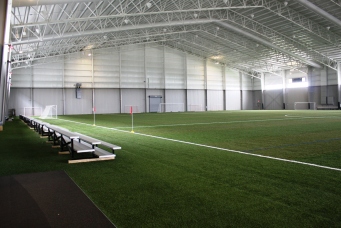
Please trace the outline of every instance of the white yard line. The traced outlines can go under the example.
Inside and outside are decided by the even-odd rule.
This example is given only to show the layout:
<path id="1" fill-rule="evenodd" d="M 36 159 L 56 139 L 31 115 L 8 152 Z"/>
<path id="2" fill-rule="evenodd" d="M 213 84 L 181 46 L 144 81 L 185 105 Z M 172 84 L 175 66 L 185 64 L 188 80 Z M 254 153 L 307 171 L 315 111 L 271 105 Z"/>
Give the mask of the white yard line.
<path id="1" fill-rule="evenodd" d="M 302 162 L 294 160 L 285 159 L 269 156 L 240 151 L 223 148 L 212 146 L 201 144 L 195 143 L 179 140 L 168 138 L 140 133 L 131 133 L 130 131 L 120 130 L 120 129 L 101 126 L 96 125 L 96 126 L 89 124 L 69 120 L 59 119 L 60 120 L 76 123 L 105 129 L 118 131 L 121 132 L 128 133 L 141 136 L 149 137 L 163 140 L 181 143 L 191 145 L 207 148 L 212 149 L 231 152 L 240 154 L 269 159 L 286 162 L 299 164 L 304 165 L 321 168 L 330 170 L 339 171 L 341 172 L 341 169 L 332 167 L 319 165 L 311 163 Z"/>

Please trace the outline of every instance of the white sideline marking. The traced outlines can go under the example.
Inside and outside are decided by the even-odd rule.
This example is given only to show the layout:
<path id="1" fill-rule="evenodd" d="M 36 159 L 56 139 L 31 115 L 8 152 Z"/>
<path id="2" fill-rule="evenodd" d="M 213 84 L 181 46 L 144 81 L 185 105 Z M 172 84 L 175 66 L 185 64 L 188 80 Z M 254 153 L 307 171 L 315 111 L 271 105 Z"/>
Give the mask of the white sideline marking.
<path id="1" fill-rule="evenodd" d="M 148 137 L 165 140 L 175 142 L 191 145 L 202 147 L 224 151 L 225 151 L 242 154 L 252 156 L 270 159 L 275 160 L 304 165 L 315 167 L 332 170 L 339 171 L 341 172 L 341 169 L 327 166 L 319 165 L 311 163 L 302 162 L 294 160 L 291 160 L 279 158 L 257 154 L 240 151 L 223 148 L 212 146 L 201 144 L 194 143 L 185 141 L 167 138 L 140 133 L 133 133 L 133 134 Z M 126 133 L 132 134 L 131 132 L 130 131 L 120 130 L 120 129 L 101 126 L 96 125 L 96 126 L 90 125 L 92 124 L 83 123 L 75 121 L 60 119 L 58 120 L 60 120 L 86 125 L 94 127 L 105 128 L 103 129 L 113 130 Z"/>
<path id="2" fill-rule="evenodd" d="M 140 126 L 134 126 L 134 130 L 136 128 L 149 128 L 160 127 L 164 127 L 183 126 L 188 126 L 201 125 L 220 124 L 225 124 L 240 123 L 259 122 L 278 121 L 288 120 L 288 118 L 281 118 L 279 119 L 270 119 L 256 120 L 258 119 L 253 120 L 249 120 L 241 121 L 243 120 L 237 121 L 229 121 L 223 122 L 225 121 L 219 122 L 213 122 L 195 123 L 178 124 L 162 125 L 158 125 Z M 132 126 L 129 126 L 125 127 L 116 127 L 116 129 L 132 128 L 130 127 Z M 301 119 L 303 118 L 301 117 L 292 117 L 294 118 L 290 118 L 290 120 Z"/>

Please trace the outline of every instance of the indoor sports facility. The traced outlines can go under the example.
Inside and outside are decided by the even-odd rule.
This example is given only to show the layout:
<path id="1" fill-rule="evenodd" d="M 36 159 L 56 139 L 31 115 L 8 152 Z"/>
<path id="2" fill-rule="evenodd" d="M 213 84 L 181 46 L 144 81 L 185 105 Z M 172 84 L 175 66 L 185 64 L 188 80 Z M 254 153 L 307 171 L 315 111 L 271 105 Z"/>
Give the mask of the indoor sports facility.
<path id="1" fill-rule="evenodd" d="M 3 0 L 0 9 L 1 20 L 0 135 L 0 191 L 5 192 L 0 212 L 6 215 L 1 223 L 12 228 L 26 223 L 30 226 L 83 227 L 107 227 L 341 227 L 341 1 L 337 0 L 49 0 Z M 70 194 L 63 193 L 63 187 L 70 190 Z"/>

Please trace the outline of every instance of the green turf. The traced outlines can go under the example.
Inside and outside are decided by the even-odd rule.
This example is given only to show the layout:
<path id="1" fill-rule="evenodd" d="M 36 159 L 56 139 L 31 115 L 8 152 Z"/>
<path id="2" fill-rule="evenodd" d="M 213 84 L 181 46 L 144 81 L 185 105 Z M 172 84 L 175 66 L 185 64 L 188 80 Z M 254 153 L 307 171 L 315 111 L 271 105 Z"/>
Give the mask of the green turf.
<path id="1" fill-rule="evenodd" d="M 134 126 L 135 134 L 131 133 L 131 118 L 130 114 L 96 115 L 96 126 L 93 126 L 93 115 L 60 116 L 58 120 L 47 120 L 48 122 L 116 144 L 122 147 L 114 161 L 87 163 L 68 165 L 69 155 L 60 155 L 20 121 L 16 120 L 5 125 L 5 131 L 0 132 L 0 141 L 4 146 L 1 152 L 0 175 L 6 175 L 29 172 L 36 172 L 61 169 L 65 170 L 107 216 L 119 227 L 305 227 L 341 227 L 341 172 L 337 171 L 236 153 L 183 143 L 187 142 L 299 161 L 337 168 L 341 169 L 341 111 L 227 111 L 221 112 L 142 114 L 134 114 Z M 156 136 L 182 141 L 177 142 L 149 136 Z"/>

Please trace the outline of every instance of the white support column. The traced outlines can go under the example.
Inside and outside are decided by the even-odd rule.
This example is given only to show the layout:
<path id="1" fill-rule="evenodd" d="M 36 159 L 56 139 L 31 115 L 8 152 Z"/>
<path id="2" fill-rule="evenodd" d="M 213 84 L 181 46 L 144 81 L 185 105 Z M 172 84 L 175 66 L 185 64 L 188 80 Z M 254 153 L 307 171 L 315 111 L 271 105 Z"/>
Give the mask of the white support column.
<path id="1" fill-rule="evenodd" d="M 167 88 L 166 81 L 166 48 L 167 47 L 163 46 L 163 77 L 164 83 L 163 88 L 164 86 L 163 102 L 165 103 L 167 102 L 166 99 L 166 86 Z"/>
<path id="2" fill-rule="evenodd" d="M 308 90 L 308 102 L 316 102 L 316 106 L 317 104 L 317 103 L 315 99 L 314 98 L 314 91 L 312 86 L 312 82 L 313 76 L 312 78 L 313 68 L 309 66 L 308 66 L 307 70 L 307 74 Z"/>
<path id="3" fill-rule="evenodd" d="M 264 109 L 265 103 L 264 105 L 265 101 L 265 97 L 264 93 L 265 87 L 265 77 L 264 73 L 261 73 L 261 84 L 262 98 L 262 105 L 261 109 Z"/>
<path id="4" fill-rule="evenodd" d="M 226 66 L 224 65 L 221 66 L 222 70 L 223 82 L 222 80 L 223 86 L 223 110 L 226 110 L 226 105 L 227 107 L 226 102 Z"/>
<path id="5" fill-rule="evenodd" d="M 338 89 L 337 87 L 338 93 L 338 108 L 341 109 L 341 62 L 338 62 L 337 65 L 337 81 Z"/>
<path id="6" fill-rule="evenodd" d="M 119 100 L 120 104 L 120 112 L 121 114 L 123 109 L 122 98 L 122 87 L 121 82 L 122 72 L 121 74 L 122 68 L 122 60 L 121 60 L 122 58 L 121 53 L 122 51 L 121 46 L 118 51 L 119 53 L 119 90 L 120 102 Z"/>
<path id="7" fill-rule="evenodd" d="M 95 101 L 95 96 L 94 81 L 94 53 L 92 49 L 91 52 L 91 61 L 92 67 L 91 65 L 92 69 L 91 75 L 92 77 L 92 109 L 94 113 Z"/>
<path id="8" fill-rule="evenodd" d="M 144 97 L 145 103 L 145 112 L 147 112 L 148 108 L 148 104 L 147 91 L 149 88 L 149 81 L 147 74 L 147 63 L 146 58 L 147 60 L 147 53 L 146 55 L 147 51 L 146 52 L 147 47 L 145 43 L 144 46 L 144 72 L 145 88 L 145 99 Z"/>
<path id="9" fill-rule="evenodd" d="M 208 84 L 207 67 L 208 60 L 206 58 L 204 61 L 204 82 L 205 98 L 205 111 L 208 111 L 208 97 L 207 99 L 208 94 L 207 90 L 208 86 L 207 84 Z"/>
<path id="10" fill-rule="evenodd" d="M 241 72 L 239 72 L 240 87 L 240 106 L 242 111 L 243 109 L 243 79 L 242 81 L 243 77 L 243 73 Z"/>
<path id="11" fill-rule="evenodd" d="M 10 39 L 10 23 L 12 4 L 12 0 L 5 0 L 0 2 L 0 13 L 1 23 L 0 27 L 3 32 L 3 37 L 0 37 L 0 42 L 2 45 L 2 53 L 0 53 L 2 55 L 1 59 L 0 68 L 0 131 L 2 131 L 5 123 L 5 117 L 7 114 L 7 107 L 9 99 L 9 92 L 10 87 L 8 87 L 9 78 L 10 64 L 10 47 L 9 43 Z"/>
<path id="12" fill-rule="evenodd" d="M 183 58 L 184 65 L 183 69 L 185 83 L 185 106 L 184 108 L 187 113 L 188 110 L 188 101 L 187 97 L 188 97 L 187 91 L 188 79 L 187 64 L 187 55 L 184 51 L 183 55 L 184 59 Z"/>
<path id="13" fill-rule="evenodd" d="M 286 102 L 286 90 L 287 86 L 286 79 L 286 71 L 284 70 L 281 71 L 283 90 L 283 109 L 285 109 L 287 108 L 286 105 L 287 107 Z"/>
<path id="14" fill-rule="evenodd" d="M 63 105 L 63 115 L 66 115 L 66 101 L 65 86 L 65 57 L 64 55 L 63 61 L 62 68 L 63 66 L 62 71 L 62 89 Z"/>

